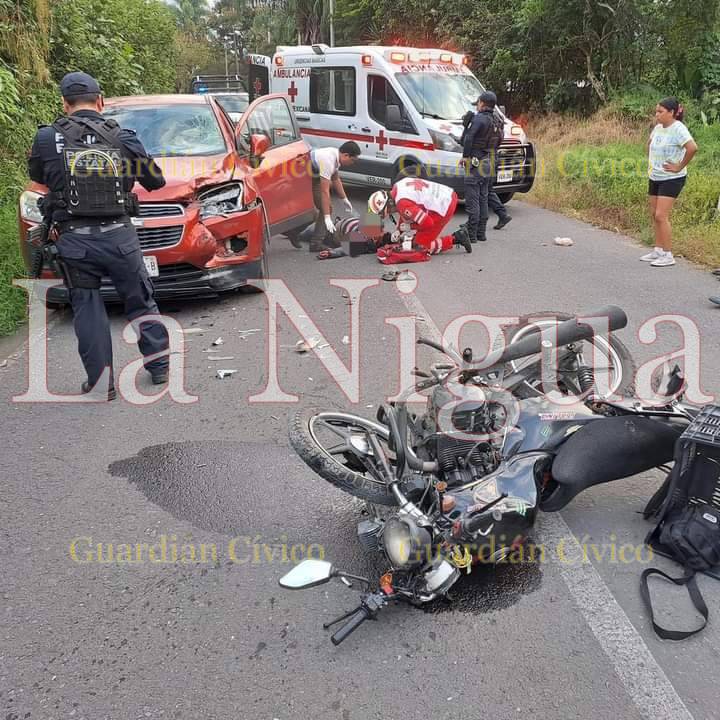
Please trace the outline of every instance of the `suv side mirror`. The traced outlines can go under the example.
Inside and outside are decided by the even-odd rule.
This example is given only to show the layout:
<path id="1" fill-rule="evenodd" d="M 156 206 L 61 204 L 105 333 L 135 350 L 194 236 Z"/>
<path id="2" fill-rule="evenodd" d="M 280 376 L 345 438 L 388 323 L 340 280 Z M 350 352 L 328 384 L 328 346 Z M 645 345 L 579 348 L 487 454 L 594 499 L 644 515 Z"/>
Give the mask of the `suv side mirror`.
<path id="1" fill-rule="evenodd" d="M 401 131 L 404 129 L 405 125 L 398 105 L 386 105 L 386 113 L 385 124 L 388 130 L 395 131 Z"/>
<path id="2" fill-rule="evenodd" d="M 261 158 L 269 148 L 271 143 L 268 137 L 263 134 L 252 134 L 250 143 L 251 147 L 251 155 L 255 158 Z"/>

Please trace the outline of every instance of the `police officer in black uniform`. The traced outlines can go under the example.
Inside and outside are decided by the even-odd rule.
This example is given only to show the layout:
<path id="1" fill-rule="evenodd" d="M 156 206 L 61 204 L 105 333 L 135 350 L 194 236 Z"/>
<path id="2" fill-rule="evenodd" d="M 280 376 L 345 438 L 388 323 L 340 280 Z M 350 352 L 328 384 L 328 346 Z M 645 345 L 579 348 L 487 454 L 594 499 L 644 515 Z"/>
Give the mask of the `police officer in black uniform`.
<path id="1" fill-rule="evenodd" d="M 502 138 L 502 130 L 499 119 L 494 121 L 494 111 L 498 100 L 493 92 L 484 91 L 477 100 L 477 112 L 470 118 L 463 135 L 463 158 L 465 165 L 465 198 L 468 217 L 467 229 L 471 242 L 487 241 L 486 231 L 489 204 L 499 217 L 495 229 L 501 229 L 511 220 L 503 204 L 492 189 L 496 174 L 496 150 Z"/>
<path id="2" fill-rule="evenodd" d="M 106 367 L 110 369 L 109 385 L 98 390 L 107 391 L 109 401 L 115 398 L 112 345 L 109 321 L 100 292 L 101 277 L 110 276 L 130 322 L 143 316 L 159 314 L 135 229 L 130 218 L 138 201 L 131 192 L 136 179 L 146 190 L 156 190 L 166 185 L 162 172 L 132 130 L 122 129 L 112 120 L 102 118 L 103 98 L 97 81 L 85 72 L 65 74 L 60 86 L 66 118 L 60 118 L 51 126 L 41 126 L 35 137 L 28 163 L 31 180 L 48 186 L 49 192 L 43 201 L 42 210 L 47 225 L 54 224 L 59 234 L 56 245 L 62 264 L 72 306 L 79 352 L 88 377 L 81 387 L 83 393 L 92 391 Z M 136 327 L 139 349 L 145 357 L 161 353 L 165 354 L 144 363 L 155 385 L 168 381 L 168 333 L 162 322 L 149 320 Z M 77 170 L 94 146 L 97 157 L 108 159 L 108 166 L 94 176 L 93 165 L 86 163 L 84 174 Z M 118 168 L 117 177 L 109 177 L 108 168 Z"/>

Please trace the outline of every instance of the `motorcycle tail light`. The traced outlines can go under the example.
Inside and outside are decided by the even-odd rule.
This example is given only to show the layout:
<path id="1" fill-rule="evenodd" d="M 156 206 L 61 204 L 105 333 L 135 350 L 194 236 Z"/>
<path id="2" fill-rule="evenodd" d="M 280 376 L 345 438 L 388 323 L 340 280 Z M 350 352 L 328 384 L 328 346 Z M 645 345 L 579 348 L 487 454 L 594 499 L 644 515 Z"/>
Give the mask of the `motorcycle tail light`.
<path id="1" fill-rule="evenodd" d="M 380 589 L 387 595 L 393 594 L 393 588 L 392 583 L 393 577 L 392 573 L 386 573 L 380 578 L 379 585 Z"/>

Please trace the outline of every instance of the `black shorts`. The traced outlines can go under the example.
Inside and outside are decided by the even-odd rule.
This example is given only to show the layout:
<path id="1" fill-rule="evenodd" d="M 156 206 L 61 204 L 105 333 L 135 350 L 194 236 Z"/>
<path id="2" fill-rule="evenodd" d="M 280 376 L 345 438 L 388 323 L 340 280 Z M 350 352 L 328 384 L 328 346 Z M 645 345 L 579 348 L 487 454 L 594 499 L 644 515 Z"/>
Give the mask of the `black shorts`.
<path id="1" fill-rule="evenodd" d="M 686 176 L 678 178 L 674 178 L 666 180 L 660 181 L 649 180 L 649 186 L 648 195 L 653 196 L 668 197 L 677 198 L 685 185 L 686 180 Z"/>

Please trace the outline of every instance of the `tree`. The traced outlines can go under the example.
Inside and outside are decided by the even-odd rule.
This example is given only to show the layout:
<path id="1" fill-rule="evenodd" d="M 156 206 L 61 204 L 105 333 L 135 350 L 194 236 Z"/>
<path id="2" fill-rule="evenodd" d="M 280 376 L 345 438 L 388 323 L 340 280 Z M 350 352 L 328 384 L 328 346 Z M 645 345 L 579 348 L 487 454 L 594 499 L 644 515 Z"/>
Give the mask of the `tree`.
<path id="1" fill-rule="evenodd" d="M 185 35 L 190 35 L 194 37 L 204 37 L 207 32 L 207 23 L 210 11 L 207 0 L 174 0 L 173 6 L 178 26 Z"/>
<path id="2" fill-rule="evenodd" d="M 27 76 L 38 82 L 46 82 L 49 78 L 48 60 L 51 25 L 51 14 L 49 0 L 0 0 L 0 59 L 16 69 L 21 81 Z"/>

